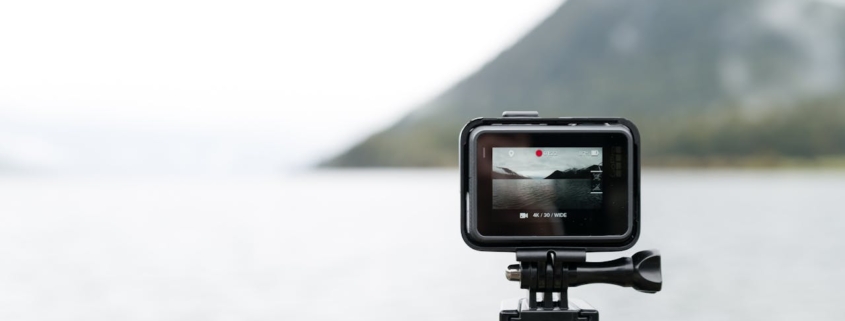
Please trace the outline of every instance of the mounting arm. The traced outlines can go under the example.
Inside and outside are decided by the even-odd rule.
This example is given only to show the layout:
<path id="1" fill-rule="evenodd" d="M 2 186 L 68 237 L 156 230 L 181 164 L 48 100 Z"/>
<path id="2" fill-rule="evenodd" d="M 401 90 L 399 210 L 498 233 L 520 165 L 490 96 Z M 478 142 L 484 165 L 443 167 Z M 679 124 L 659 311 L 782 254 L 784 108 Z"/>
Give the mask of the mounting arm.
<path id="1" fill-rule="evenodd" d="M 655 293 L 661 290 L 662 285 L 661 264 L 660 254 L 655 250 L 647 250 L 635 253 L 631 258 L 625 257 L 610 261 L 600 262 L 585 262 L 574 265 L 574 271 L 571 267 L 568 285 L 573 287 L 593 283 L 606 283 L 626 287 L 632 287 L 636 290 L 647 293 Z"/>
<path id="2" fill-rule="evenodd" d="M 529 290 L 528 304 L 531 309 L 538 309 L 537 293 L 543 293 L 542 305 L 538 308 L 567 310 L 568 306 L 567 289 L 571 287 L 595 283 L 605 283 L 634 288 L 639 291 L 647 293 L 654 293 L 661 290 L 662 282 L 660 254 L 657 250 L 648 250 L 639 252 L 630 257 L 625 257 L 610 261 L 600 262 L 586 262 L 586 253 L 582 251 L 559 250 L 533 251 L 517 251 L 517 260 L 522 263 L 509 266 L 506 275 L 508 280 L 520 282 L 520 287 Z M 554 301 L 553 293 L 559 293 L 560 297 L 559 301 Z"/>

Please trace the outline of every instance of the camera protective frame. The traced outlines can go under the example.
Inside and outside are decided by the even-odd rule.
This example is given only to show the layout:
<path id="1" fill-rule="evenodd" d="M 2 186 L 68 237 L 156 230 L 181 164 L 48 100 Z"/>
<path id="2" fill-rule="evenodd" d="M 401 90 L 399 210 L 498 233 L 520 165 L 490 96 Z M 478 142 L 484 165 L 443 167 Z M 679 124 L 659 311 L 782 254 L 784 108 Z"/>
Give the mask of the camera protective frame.
<path id="1" fill-rule="evenodd" d="M 465 243 L 471 248 L 481 251 L 514 252 L 518 250 L 547 249 L 582 250 L 588 252 L 622 251 L 634 246 L 639 237 L 640 231 L 640 138 L 638 128 L 630 121 L 623 118 L 594 118 L 578 117 L 540 118 L 534 113 L 516 113 L 506 112 L 502 118 L 477 118 L 470 121 L 464 126 L 460 133 L 459 144 L 459 152 L 461 212 L 461 233 Z M 597 241 L 564 241 L 528 242 L 516 240 L 511 242 L 495 241 L 479 241 L 472 237 L 473 231 L 469 231 L 470 197 L 470 171 L 472 171 L 470 160 L 470 140 L 472 136 L 473 130 L 481 126 L 494 125 L 532 125 L 555 126 L 601 125 L 616 124 L 626 127 L 630 131 L 632 151 L 629 155 L 632 165 L 630 169 L 632 180 L 632 186 L 630 186 L 632 219 L 629 235 L 623 240 L 617 242 Z"/>

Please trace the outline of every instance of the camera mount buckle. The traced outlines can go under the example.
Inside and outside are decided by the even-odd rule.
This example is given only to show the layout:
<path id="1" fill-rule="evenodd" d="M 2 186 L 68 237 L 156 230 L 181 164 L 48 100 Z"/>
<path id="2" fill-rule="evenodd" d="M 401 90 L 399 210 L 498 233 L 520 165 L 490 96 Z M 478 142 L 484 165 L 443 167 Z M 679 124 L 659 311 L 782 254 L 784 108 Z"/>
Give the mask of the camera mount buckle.
<path id="1" fill-rule="evenodd" d="M 501 310 L 500 321 L 598 321 L 598 311 L 594 309 L 572 304 L 568 297 L 568 288 L 593 283 L 606 283 L 633 288 L 641 292 L 652 293 L 660 291 L 662 284 L 660 253 L 655 250 L 640 251 L 632 256 L 604 262 L 586 262 L 586 251 L 567 249 L 563 250 L 517 250 L 516 257 L 520 264 L 509 265 L 505 275 L 508 280 L 520 282 L 520 288 L 528 290 L 527 307 L 522 304 L 515 310 Z M 538 301 L 538 293 L 542 294 L 542 299 Z"/>

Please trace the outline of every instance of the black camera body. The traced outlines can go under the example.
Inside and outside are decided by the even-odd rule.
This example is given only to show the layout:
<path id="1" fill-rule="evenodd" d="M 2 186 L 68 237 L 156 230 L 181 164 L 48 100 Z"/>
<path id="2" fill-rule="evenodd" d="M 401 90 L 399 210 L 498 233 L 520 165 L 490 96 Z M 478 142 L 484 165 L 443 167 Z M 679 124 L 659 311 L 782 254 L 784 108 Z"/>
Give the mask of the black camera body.
<path id="1" fill-rule="evenodd" d="M 537 250 L 560 249 L 590 252 L 626 250 L 636 244 L 640 231 L 640 139 L 637 127 L 624 118 L 538 118 L 535 113 L 506 112 L 502 118 L 477 118 L 467 123 L 460 133 L 461 217 L 461 234 L 466 244 L 475 250 L 513 252 L 520 250 Z"/>

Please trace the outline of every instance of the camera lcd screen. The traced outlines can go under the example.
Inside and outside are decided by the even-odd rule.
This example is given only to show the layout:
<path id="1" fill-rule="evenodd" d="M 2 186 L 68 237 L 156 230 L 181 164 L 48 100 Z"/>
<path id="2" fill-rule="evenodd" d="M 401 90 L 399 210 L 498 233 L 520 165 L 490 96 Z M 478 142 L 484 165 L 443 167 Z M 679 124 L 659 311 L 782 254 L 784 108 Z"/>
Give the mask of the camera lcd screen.
<path id="1" fill-rule="evenodd" d="M 631 220 L 629 187 L 629 135 L 619 132 L 578 132 L 574 131 L 521 133 L 512 132 L 504 133 L 492 131 L 477 135 L 476 154 L 476 195 L 475 211 L 478 233 L 483 237 L 549 237 L 614 241 L 626 237 L 630 230 Z"/>
<path id="2" fill-rule="evenodd" d="M 521 148 L 493 147 L 492 152 L 492 209 L 498 210 L 541 209 L 551 210 L 566 209 L 600 209 L 602 205 L 602 196 L 601 183 L 603 164 L 601 156 L 603 152 L 602 147 L 584 148 Z M 555 212 L 535 212 L 519 212 L 518 219 L 538 219 L 556 217 L 562 217 L 567 213 Z"/>

